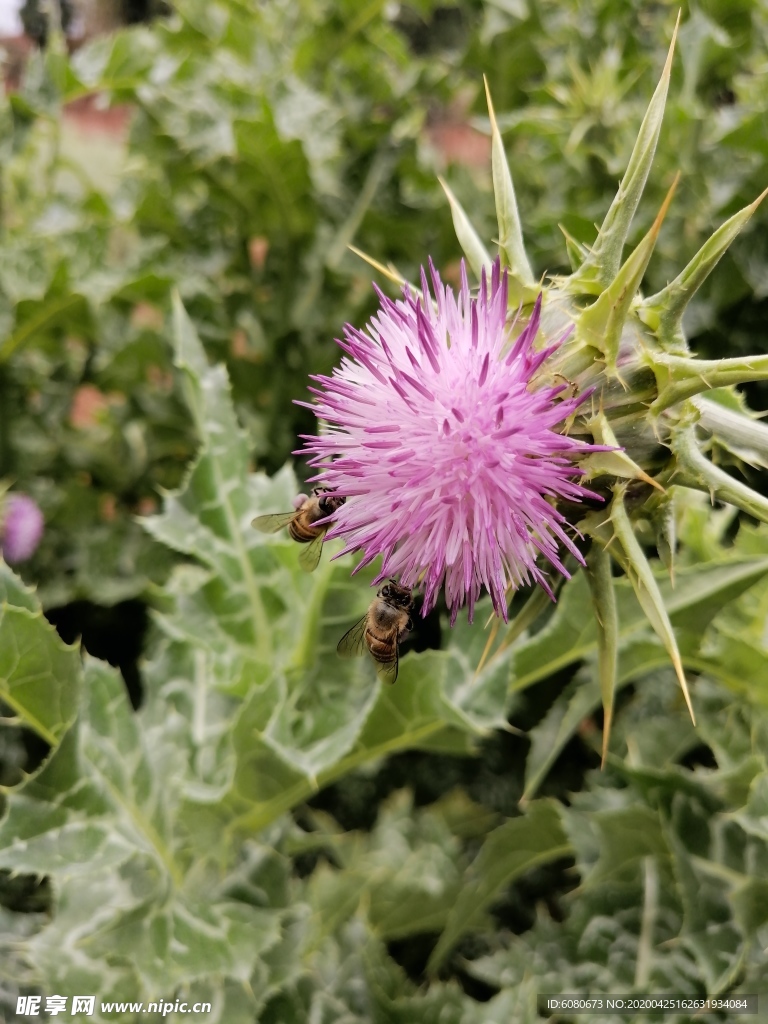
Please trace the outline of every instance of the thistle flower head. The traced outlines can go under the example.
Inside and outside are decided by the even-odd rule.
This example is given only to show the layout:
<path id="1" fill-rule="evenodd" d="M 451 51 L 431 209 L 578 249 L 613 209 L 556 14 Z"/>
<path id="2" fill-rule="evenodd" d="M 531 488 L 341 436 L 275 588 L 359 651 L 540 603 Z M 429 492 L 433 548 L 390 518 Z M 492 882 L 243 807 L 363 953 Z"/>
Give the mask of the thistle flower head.
<path id="1" fill-rule="evenodd" d="M 573 397 L 567 384 L 539 372 L 559 343 L 543 349 L 533 347 L 539 328 L 539 300 L 526 328 L 513 340 L 507 322 L 507 275 L 495 261 L 489 282 L 483 273 L 478 297 L 472 298 L 463 264 L 458 295 L 445 286 L 430 263 L 434 302 L 423 270 L 421 299 L 405 287 L 402 300 L 394 301 L 379 293 L 381 308 L 364 332 L 347 325 L 341 346 L 347 354 L 331 377 L 316 377 L 314 413 L 329 425 L 326 433 L 307 437 L 304 451 L 321 470 L 317 479 L 349 500 L 335 512 L 327 537 L 345 539 L 345 552 L 363 551 L 361 566 L 382 555 L 381 578 L 397 576 L 403 586 L 424 586 L 424 615 L 432 608 L 443 585 L 453 621 L 466 602 L 470 619 L 483 586 L 490 592 L 496 612 L 506 617 L 506 589 L 534 581 L 549 590 L 546 572 L 536 561 L 541 553 L 558 572 L 568 575 L 560 559 L 563 548 L 580 556 L 554 503 L 561 499 L 578 502 L 589 492 L 578 482 L 579 470 L 574 459 L 596 448 L 563 434 L 562 425 L 585 397 Z"/>
<path id="2" fill-rule="evenodd" d="M 9 564 L 25 561 L 33 555 L 42 537 L 44 522 L 42 512 L 33 499 L 23 494 L 10 494 L 4 501 L 0 518 L 0 553 Z"/>

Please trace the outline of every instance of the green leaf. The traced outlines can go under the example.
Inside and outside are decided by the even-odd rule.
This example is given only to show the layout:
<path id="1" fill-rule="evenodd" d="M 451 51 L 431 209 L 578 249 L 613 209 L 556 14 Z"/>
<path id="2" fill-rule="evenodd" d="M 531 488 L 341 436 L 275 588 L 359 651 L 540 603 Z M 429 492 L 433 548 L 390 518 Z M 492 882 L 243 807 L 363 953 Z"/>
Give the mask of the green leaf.
<path id="1" fill-rule="evenodd" d="M 56 747 L 75 717 L 80 683 L 80 655 L 76 647 L 64 644 L 54 629 L 45 619 L 33 592 L 26 588 L 4 562 L 0 561 L 0 699 L 10 710 L 12 724 L 28 726 L 52 747 Z"/>
<path id="2" fill-rule="evenodd" d="M 209 900 L 176 899 L 168 906 L 138 907 L 118 914 L 109 926 L 96 929 L 80 944 L 85 954 L 97 959 L 102 957 L 130 963 L 142 992 L 162 994 L 181 985 L 187 985 L 203 979 L 228 976 L 246 983 L 252 973 L 257 956 L 276 944 L 280 934 L 280 921 L 274 912 L 254 908 L 242 903 L 218 899 L 213 907 Z"/>
<path id="3" fill-rule="evenodd" d="M 579 573 L 563 586 L 553 617 L 544 628 L 531 637 L 512 647 L 512 669 L 510 685 L 512 692 L 520 691 L 587 655 L 596 648 L 596 625 L 593 615 L 584 615 L 584 608 L 590 605 L 588 584 L 583 574 Z"/>
<path id="4" fill-rule="evenodd" d="M 572 850 L 561 823 L 558 805 L 555 801 L 541 800 L 530 804 L 524 816 L 512 819 L 490 833 L 477 856 L 468 869 L 459 895 L 451 911 L 445 928 L 428 962 L 428 970 L 435 971 L 441 966 L 457 941 L 478 924 L 484 911 L 506 886 L 532 867 L 569 855 Z"/>
<path id="5" fill-rule="evenodd" d="M 737 599 L 767 575 L 768 561 L 763 559 L 683 568 L 673 588 L 670 580 L 659 578 L 659 588 L 678 634 L 683 664 L 692 671 L 708 673 L 734 691 L 758 702 L 766 702 L 763 684 L 765 654 L 759 642 L 737 635 L 726 625 L 725 614 Z M 538 635 L 518 646 L 519 664 L 537 663 L 543 679 L 550 673 L 552 665 L 565 666 L 560 651 L 569 659 L 576 654 L 588 661 L 567 691 L 556 700 L 540 723 L 530 731 L 531 748 L 526 761 L 524 797 L 531 798 L 581 723 L 600 707 L 601 698 L 594 658 L 598 648 L 594 630 L 590 642 L 579 641 L 574 628 L 582 622 L 586 588 L 580 576 L 568 583 L 551 622 Z M 618 614 L 620 659 L 616 681 L 616 690 L 663 667 L 669 658 L 662 642 L 644 632 L 648 623 L 631 594 L 628 580 L 613 580 Z M 668 739 L 661 739 L 661 750 L 670 751 Z M 714 618 L 716 629 L 706 629 Z M 526 686 L 537 679 L 522 679 Z M 676 734 L 681 734 L 682 726 L 675 725 Z M 631 741 L 637 743 L 636 731 Z"/>
<path id="6" fill-rule="evenodd" d="M 557 225 L 564 236 L 568 258 L 572 271 L 576 271 L 581 265 L 588 254 L 588 251 L 585 246 L 572 236 L 562 224 Z"/>
<path id="7" fill-rule="evenodd" d="M 440 805 L 415 810 L 411 794 L 401 790 L 384 803 L 369 841 L 362 843 L 345 863 L 345 871 L 339 876 L 359 881 L 365 888 L 365 904 L 367 920 L 377 936 L 387 942 L 412 935 L 434 933 L 442 929 L 459 892 L 464 861 L 459 843 L 443 817 Z M 395 862 L 392 857 L 393 848 L 400 851 Z"/>
<path id="8" fill-rule="evenodd" d="M 593 675 L 585 677 L 580 673 L 571 691 L 556 701 L 541 721 L 529 734 L 531 745 L 526 761 L 525 778 L 522 799 L 529 800 L 534 796 L 542 782 L 566 745 L 575 733 L 581 723 L 598 708 L 601 702 L 600 681 Z"/>
<path id="9" fill-rule="evenodd" d="M 85 319 L 81 311 L 84 307 L 83 297 L 74 293 L 64 295 L 53 295 L 37 308 L 34 314 L 24 321 L 0 343 L 0 365 L 9 360 L 16 351 L 28 343 L 37 335 L 64 320 L 74 312 L 80 313 L 80 319 Z"/>
<path id="10" fill-rule="evenodd" d="M 768 658 L 768 648 L 758 640 L 738 634 L 721 622 L 714 636 L 708 639 L 704 650 L 694 656 L 686 656 L 685 660 L 694 670 L 708 674 L 722 683 L 733 692 L 741 695 L 750 701 L 768 708 L 768 680 L 765 673 L 765 665 Z"/>
<path id="11" fill-rule="evenodd" d="M 456 730 L 480 738 L 490 726 L 503 722 L 507 688 L 508 658 L 502 658 L 473 678 L 473 668 L 465 653 L 429 651 L 401 659 L 397 685 L 390 687 L 373 680 L 373 666 L 366 661 L 357 662 L 358 672 L 331 701 L 325 696 L 326 713 L 332 722 L 322 744 L 323 761 L 310 760 L 293 739 L 280 743 L 278 731 L 287 725 L 289 708 L 281 707 L 279 689 L 265 688 L 255 693 L 239 718 L 234 732 L 239 769 L 231 798 L 240 811 L 230 827 L 238 831 L 261 828 L 326 785 L 369 762 L 405 749 L 429 749 L 436 738 Z M 346 729 L 338 723 L 341 714 L 350 722 Z M 360 709 L 350 716 L 349 707 Z"/>
<path id="12" fill-rule="evenodd" d="M 723 807 L 743 802 L 743 779 L 757 768 L 750 753 L 761 748 L 763 718 L 703 679 L 698 682 L 700 728 L 695 731 L 683 709 L 672 704 L 667 680 L 654 671 L 635 691 L 616 719 L 617 738 L 629 747 L 625 761 L 613 753 L 606 772 L 588 772 L 581 790 L 569 796 L 569 807 L 560 812 L 575 851 L 580 882 L 559 904 L 559 914 L 543 907 L 528 930 L 504 943 L 491 946 L 494 952 L 462 965 L 475 977 L 493 987 L 514 988 L 524 975 L 535 978 L 540 992 L 666 990 L 698 984 L 704 989 L 747 991 L 762 976 L 761 949 L 752 939 L 763 915 L 764 894 L 759 886 L 749 887 L 749 880 L 764 878 L 766 862 L 763 838 L 748 839 Z M 722 764 L 721 746 L 728 746 L 735 766 L 717 770 L 683 767 L 677 761 L 716 732 L 719 736 L 715 757 Z M 753 917 L 745 905 L 749 893 L 755 897 Z M 734 785 L 736 773 L 741 773 L 741 790 Z M 493 942 L 490 931 L 479 940 Z M 600 699 L 592 682 L 595 706 Z M 763 759 L 757 773 L 765 775 Z"/>
<path id="13" fill-rule="evenodd" d="M 537 620 L 551 605 L 551 599 L 544 589 L 540 587 L 534 587 L 526 597 L 522 606 L 505 628 L 502 637 L 502 641 L 497 650 L 496 655 L 513 644 L 527 631 L 534 625 Z M 495 639 L 499 626 L 499 621 L 494 613 L 492 628 L 481 659 L 480 666 L 484 664 Z M 561 577 L 553 582 L 553 592 L 557 598 L 565 579 Z"/>
<path id="14" fill-rule="evenodd" d="M 20 577 L 15 574 L 5 561 L 0 560 L 0 603 L 18 608 L 22 608 L 33 613 L 40 611 L 40 605 L 34 590 L 26 585 Z"/>
<path id="15" fill-rule="evenodd" d="M 600 835 L 600 857 L 592 872 L 587 877 L 586 884 L 591 885 L 622 872 L 630 865 L 647 856 L 668 857 L 669 852 L 658 813 L 648 807 L 641 806 L 611 811 L 600 811 L 592 816 Z"/>
<path id="16" fill-rule="evenodd" d="M 0 831 L 0 866 L 15 870 L 29 870 L 54 876 L 93 872 L 121 863 L 135 852 L 153 860 L 155 869 L 178 878 L 179 870 L 165 844 L 166 817 L 150 771 L 137 725 L 130 710 L 122 681 L 115 671 L 97 662 L 88 662 L 83 714 L 38 775 L 22 786 L 10 805 Z M 152 813 L 146 814 L 145 800 Z"/>
<path id="17" fill-rule="evenodd" d="M 157 539 L 182 553 L 195 556 L 216 574 L 219 623 L 227 634 L 268 662 L 272 651 L 272 628 L 263 590 L 257 579 L 250 522 L 254 512 L 244 485 L 248 463 L 248 446 L 244 435 L 234 416 L 227 377 L 223 367 L 210 368 L 193 326 L 177 294 L 174 298 L 174 329 L 175 359 L 184 376 L 187 397 L 201 444 L 195 464 L 189 474 L 183 491 L 167 496 L 163 514 L 144 520 L 142 524 Z M 265 550 L 261 556 L 261 563 L 266 571 L 273 563 Z"/>
<path id="18" fill-rule="evenodd" d="M 694 951 L 709 993 L 716 995 L 729 991 L 739 979 L 749 948 L 735 923 L 727 914 L 727 883 L 715 873 L 714 878 L 707 870 L 706 860 L 690 856 L 684 834 L 671 836 L 675 872 L 677 876 L 685 914 L 684 928 L 681 937 Z M 682 812 L 682 804 L 678 802 L 678 810 Z"/>
<path id="19" fill-rule="evenodd" d="M 747 833 L 768 842 L 768 775 L 762 772 L 752 780 L 749 790 L 748 798 L 745 806 L 733 814 L 733 817 Z"/>
<path id="20" fill-rule="evenodd" d="M 59 889 L 59 910 L 52 923 L 29 942 L 28 953 L 62 992 L 74 993 L 87 978 L 92 990 L 109 993 L 113 984 L 150 997 L 167 992 L 169 976 L 174 986 L 225 974 L 246 979 L 259 952 L 278 940 L 279 924 L 275 914 L 219 899 L 211 908 L 203 861 L 198 859 L 190 877 L 187 840 L 177 825 L 185 777 L 173 734 L 147 727 L 130 709 L 121 679 L 112 669 L 91 661 L 87 666 L 87 682 L 80 717 L 41 772 L 12 799 L 0 831 L 0 867 L 51 875 Z M 106 976 L 101 974 L 105 949 L 115 963 L 131 967 Z M 81 898 L 85 878 L 96 904 Z"/>
<path id="21" fill-rule="evenodd" d="M 744 932 L 751 934 L 755 932 L 768 921 L 768 879 L 754 877 L 746 877 L 742 883 L 738 885 L 730 895 L 730 901 L 733 908 L 735 918 Z"/>
<path id="22" fill-rule="evenodd" d="M 526 770 L 523 796 L 528 800 L 534 795 L 567 744 L 577 732 L 581 724 L 597 711 L 602 701 L 597 676 L 592 662 L 588 661 L 584 668 L 578 672 L 571 686 L 557 699 L 541 721 L 528 734 L 531 744 L 526 763 Z M 654 636 L 646 636 L 642 634 L 622 638 L 620 669 L 614 690 L 618 691 L 639 680 L 642 687 L 647 687 L 649 673 L 656 673 L 668 663 L 668 656 L 662 643 Z M 688 731 L 683 723 L 675 722 L 672 737 L 663 731 L 660 722 L 654 720 L 655 735 L 665 758 L 681 756 L 692 746 L 700 741 L 692 727 Z M 683 655 L 684 664 L 694 670 L 710 671 L 714 677 L 722 680 L 726 670 L 720 663 L 703 659 L 684 650 Z M 638 733 L 636 729 L 631 738 L 633 749 L 637 749 Z"/>

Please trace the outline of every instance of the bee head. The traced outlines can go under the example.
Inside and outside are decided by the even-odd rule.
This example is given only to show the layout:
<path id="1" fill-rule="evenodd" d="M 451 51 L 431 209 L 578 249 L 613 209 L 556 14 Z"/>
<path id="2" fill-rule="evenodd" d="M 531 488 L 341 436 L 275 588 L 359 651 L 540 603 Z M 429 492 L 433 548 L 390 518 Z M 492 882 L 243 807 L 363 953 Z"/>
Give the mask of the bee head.
<path id="1" fill-rule="evenodd" d="M 346 497 L 338 496 L 329 491 L 325 492 L 320 492 L 319 501 L 319 506 L 324 515 L 330 515 L 346 502 Z"/>
<path id="2" fill-rule="evenodd" d="M 396 607 L 409 608 L 412 603 L 412 593 L 410 588 L 402 587 L 395 579 L 389 579 L 391 580 L 378 591 L 377 595 Z"/>

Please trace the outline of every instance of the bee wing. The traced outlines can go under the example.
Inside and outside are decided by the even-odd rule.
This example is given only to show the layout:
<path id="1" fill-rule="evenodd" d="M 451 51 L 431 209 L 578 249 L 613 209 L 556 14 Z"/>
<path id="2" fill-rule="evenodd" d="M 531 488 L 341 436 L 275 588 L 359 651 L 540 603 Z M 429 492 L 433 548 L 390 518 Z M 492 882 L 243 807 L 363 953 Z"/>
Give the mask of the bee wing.
<path id="1" fill-rule="evenodd" d="M 252 520 L 251 525 L 256 529 L 263 533 L 275 533 L 291 523 L 299 513 L 295 512 L 262 515 L 257 517 Z"/>
<path id="2" fill-rule="evenodd" d="M 312 572 L 317 568 L 322 554 L 323 540 L 326 531 L 323 529 L 313 540 L 302 546 L 298 559 L 300 567 L 307 572 Z"/>
<path id="3" fill-rule="evenodd" d="M 399 662 L 399 652 L 397 646 L 395 648 L 395 656 L 394 661 L 386 663 L 377 662 L 376 667 L 377 673 L 381 681 L 391 685 L 396 682 L 398 674 Z"/>
<path id="4" fill-rule="evenodd" d="M 337 654 L 343 658 L 350 658 L 363 655 L 367 649 L 365 641 L 365 636 L 367 621 L 367 613 L 341 638 L 337 645 Z"/>

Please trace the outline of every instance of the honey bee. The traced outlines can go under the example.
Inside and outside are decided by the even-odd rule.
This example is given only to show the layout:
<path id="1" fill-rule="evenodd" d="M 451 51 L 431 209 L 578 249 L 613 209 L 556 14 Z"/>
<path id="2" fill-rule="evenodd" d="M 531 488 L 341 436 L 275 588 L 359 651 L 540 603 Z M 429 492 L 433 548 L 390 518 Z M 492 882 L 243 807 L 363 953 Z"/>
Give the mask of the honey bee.
<path id="1" fill-rule="evenodd" d="M 393 579 L 378 591 L 362 619 L 343 636 L 337 646 L 337 653 L 344 658 L 354 657 L 363 654 L 366 648 L 376 663 L 377 672 L 383 681 L 392 684 L 398 679 L 399 643 L 413 627 L 409 614 L 412 607 L 411 589 L 401 586 Z"/>
<path id="2" fill-rule="evenodd" d="M 315 488 L 311 496 L 306 498 L 296 511 L 285 513 L 269 514 L 256 517 L 252 522 L 252 526 L 264 533 L 274 533 L 287 526 L 291 538 L 298 543 L 306 546 L 302 548 L 298 558 L 299 564 L 305 571 L 311 572 L 316 569 L 321 557 L 323 540 L 330 524 L 314 525 L 320 520 L 332 514 L 347 501 L 345 497 L 337 496 L 329 489 Z"/>

